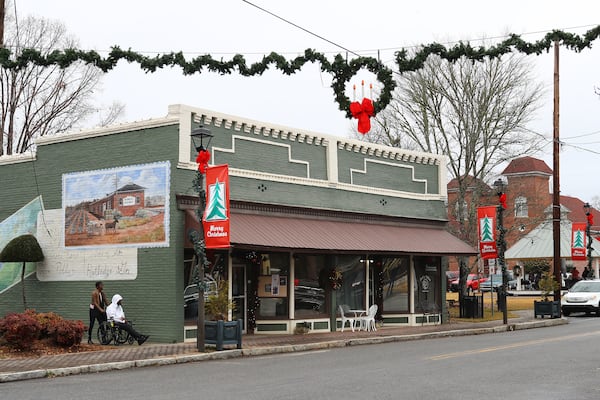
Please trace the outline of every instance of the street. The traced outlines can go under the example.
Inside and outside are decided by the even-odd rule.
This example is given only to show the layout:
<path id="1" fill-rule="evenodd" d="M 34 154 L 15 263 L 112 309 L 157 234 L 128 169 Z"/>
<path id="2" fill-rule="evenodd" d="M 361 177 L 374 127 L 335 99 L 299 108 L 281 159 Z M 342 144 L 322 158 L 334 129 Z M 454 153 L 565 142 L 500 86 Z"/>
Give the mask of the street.
<path id="1" fill-rule="evenodd" d="M 121 371 L 6 383 L 0 385 L 3 399 L 109 398 L 113 396 L 124 399 L 254 399 L 485 399 L 600 399 L 600 317 L 571 316 L 567 325 L 502 333 L 401 342 L 318 351 L 147 368 L 130 369 Z"/>

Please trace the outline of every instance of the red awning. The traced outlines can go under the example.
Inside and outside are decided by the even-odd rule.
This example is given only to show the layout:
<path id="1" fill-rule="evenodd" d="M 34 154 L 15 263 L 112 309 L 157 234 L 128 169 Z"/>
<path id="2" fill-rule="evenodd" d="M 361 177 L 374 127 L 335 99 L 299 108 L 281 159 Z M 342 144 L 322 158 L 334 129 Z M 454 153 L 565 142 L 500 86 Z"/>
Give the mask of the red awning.
<path id="1" fill-rule="evenodd" d="M 231 245 L 256 246 L 254 247 L 317 250 L 327 250 L 398 253 L 446 255 L 475 255 L 478 251 L 440 227 L 414 226 L 402 226 L 370 223 L 363 221 L 348 221 L 271 216 L 237 213 L 232 212 L 230 217 Z M 193 224 L 198 227 L 193 210 L 187 210 L 187 225 Z"/>

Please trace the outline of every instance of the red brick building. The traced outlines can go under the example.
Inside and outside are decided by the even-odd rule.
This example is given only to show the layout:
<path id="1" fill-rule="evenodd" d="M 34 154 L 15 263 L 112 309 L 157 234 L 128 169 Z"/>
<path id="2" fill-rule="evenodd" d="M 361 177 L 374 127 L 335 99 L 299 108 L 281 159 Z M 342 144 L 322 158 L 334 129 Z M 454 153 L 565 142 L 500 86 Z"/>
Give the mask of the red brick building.
<path id="1" fill-rule="evenodd" d="M 91 202 L 88 207 L 88 211 L 100 218 L 106 218 L 107 212 L 112 215 L 114 210 L 118 210 L 122 216 L 134 216 L 138 209 L 145 207 L 145 188 L 134 183 L 130 183 L 121 187 L 114 192 L 101 199 Z"/>
<path id="2" fill-rule="evenodd" d="M 527 156 L 513 159 L 502 172 L 507 198 L 507 208 L 504 212 L 504 225 L 507 231 L 505 237 L 508 249 L 544 221 L 551 217 L 552 209 L 552 169 L 542 160 Z M 476 212 L 476 205 L 472 203 L 474 198 L 479 198 L 479 206 L 492 205 L 498 205 L 498 200 L 495 189 L 483 182 L 471 177 L 465 195 L 465 203 L 462 207 L 472 213 Z M 459 214 L 457 201 L 459 193 L 458 181 L 454 179 L 448 183 L 448 210 L 449 226 L 456 232 L 462 227 L 457 218 Z M 586 222 L 586 217 L 583 206 L 585 202 L 577 198 L 569 196 L 560 196 L 561 206 L 567 210 L 566 218 L 573 222 Z M 595 225 L 591 230 L 596 230 L 600 221 L 600 212 L 594 209 L 590 209 L 594 217 Z M 477 238 L 476 225 L 473 223 L 469 237 Z M 450 269 L 458 269 L 457 262 L 450 263 Z M 487 266 L 480 265 L 480 272 L 487 272 Z M 507 258 L 507 265 L 510 269 L 514 264 Z M 474 257 L 470 265 L 477 264 Z M 466 221 L 467 215 L 462 214 Z M 467 237 L 464 232 L 462 237 Z"/>

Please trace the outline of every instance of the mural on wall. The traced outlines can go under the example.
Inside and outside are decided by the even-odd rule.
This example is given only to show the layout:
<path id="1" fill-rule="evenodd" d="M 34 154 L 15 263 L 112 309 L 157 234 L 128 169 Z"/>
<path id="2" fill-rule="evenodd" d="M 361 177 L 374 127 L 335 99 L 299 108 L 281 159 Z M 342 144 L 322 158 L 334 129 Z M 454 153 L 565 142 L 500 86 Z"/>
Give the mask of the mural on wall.
<path id="1" fill-rule="evenodd" d="M 0 250 L 4 248 L 10 240 L 24 234 L 31 234 L 36 235 L 38 214 L 43 208 L 42 199 L 40 195 L 0 223 Z M 22 263 L 0 263 L 0 294 L 20 281 L 20 276 L 22 267 Z M 35 271 L 36 263 L 26 263 L 25 277 L 30 275 Z"/>
<path id="2" fill-rule="evenodd" d="M 132 247 L 155 247 L 168 246 L 170 162 L 163 162 L 65 174 L 63 176 L 64 242 L 65 247 L 127 246 Z"/>

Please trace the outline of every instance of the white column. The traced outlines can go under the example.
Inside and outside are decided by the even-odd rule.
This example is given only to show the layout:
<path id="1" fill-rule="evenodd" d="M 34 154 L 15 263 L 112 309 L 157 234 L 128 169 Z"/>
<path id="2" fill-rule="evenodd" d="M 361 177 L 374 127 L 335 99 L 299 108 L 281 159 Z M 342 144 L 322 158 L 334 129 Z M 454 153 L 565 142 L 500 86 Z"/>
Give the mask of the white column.
<path id="1" fill-rule="evenodd" d="M 366 267 L 365 270 L 366 277 L 365 292 L 366 300 L 365 305 L 366 303 L 366 309 L 368 309 L 370 305 L 369 304 L 369 291 L 370 287 L 369 283 L 370 271 L 370 260 L 368 256 L 365 260 Z"/>
<path id="2" fill-rule="evenodd" d="M 337 156 L 338 148 L 338 141 L 331 137 L 327 142 L 327 167 L 328 179 L 330 183 L 334 184 L 338 184 L 338 154 Z"/>

